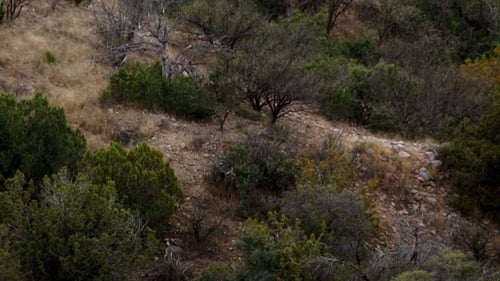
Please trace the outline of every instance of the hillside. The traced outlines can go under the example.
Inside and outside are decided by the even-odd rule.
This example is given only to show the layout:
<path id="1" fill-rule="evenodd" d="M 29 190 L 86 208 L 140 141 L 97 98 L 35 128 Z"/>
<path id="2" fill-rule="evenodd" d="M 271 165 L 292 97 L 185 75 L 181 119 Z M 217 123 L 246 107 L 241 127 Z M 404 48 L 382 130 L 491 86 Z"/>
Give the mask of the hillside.
<path id="1" fill-rule="evenodd" d="M 32 1 L 26 7 L 18 19 L 0 25 L 0 92 L 11 92 L 19 99 L 30 99 L 36 91 L 41 91 L 48 99 L 51 105 L 62 107 L 71 126 L 83 131 L 89 151 L 105 147 L 120 132 L 134 132 L 141 137 L 132 141 L 130 146 L 141 140 L 160 150 L 173 167 L 185 194 L 185 202 L 169 221 L 169 230 L 162 236 L 183 249 L 180 266 L 193 275 L 215 261 L 233 266 L 243 258 L 243 253 L 237 249 L 238 237 L 245 220 L 236 214 L 238 199 L 236 193 L 216 186 L 208 180 L 213 162 L 228 146 L 244 139 L 249 131 L 264 132 L 267 127 L 266 121 L 254 121 L 231 114 L 223 132 L 219 132 L 217 123 L 186 121 L 165 113 L 152 113 L 139 108 L 116 105 L 106 109 L 100 105 L 99 98 L 116 69 L 98 59 L 97 40 L 92 6 L 77 6 L 61 0 L 53 10 L 50 1 Z M 291 141 L 297 154 L 321 146 L 326 140 L 339 137 L 346 151 L 350 153 L 359 175 L 376 179 L 366 194 L 373 202 L 376 216 L 380 222 L 381 234 L 373 243 L 382 258 L 396 252 L 403 246 L 421 248 L 423 252 L 433 248 L 456 247 L 457 234 L 464 242 L 467 236 L 480 230 L 488 237 L 487 254 L 494 257 L 500 250 L 500 227 L 488 219 L 478 220 L 466 217 L 446 203 L 452 194 L 451 186 L 441 171 L 437 153 L 439 144 L 431 139 L 407 140 L 395 134 L 376 135 L 361 127 L 337 121 L 331 121 L 320 115 L 317 107 L 309 104 L 297 104 L 298 110 L 280 119 L 279 125 L 288 128 Z M 197 215 L 207 226 L 214 225 L 214 232 L 203 242 L 197 245 L 190 227 Z M 52 55 L 57 59 L 51 64 L 46 57 Z M 346 35 L 356 29 L 346 28 Z M 358 187 L 366 183 L 359 179 Z M 149 272 L 144 269 L 143 276 Z"/>

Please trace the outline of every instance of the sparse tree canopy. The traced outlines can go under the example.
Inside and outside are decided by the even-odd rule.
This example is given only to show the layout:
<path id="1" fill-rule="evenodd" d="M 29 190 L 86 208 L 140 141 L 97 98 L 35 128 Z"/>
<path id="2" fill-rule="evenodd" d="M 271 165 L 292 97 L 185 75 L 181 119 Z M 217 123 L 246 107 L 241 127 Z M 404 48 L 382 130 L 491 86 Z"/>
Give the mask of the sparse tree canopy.
<path id="1" fill-rule="evenodd" d="M 196 70 L 188 60 L 181 55 L 185 52 L 181 51 L 178 56 L 174 57 L 170 54 L 168 48 L 175 43 L 171 36 L 172 31 L 177 27 L 178 21 L 176 18 L 172 19 L 168 19 L 169 11 L 174 3 L 179 1 L 171 0 L 160 1 L 152 0 L 121 0 L 116 3 L 112 1 L 97 0 L 95 4 L 95 9 L 94 13 L 103 49 L 104 47 L 105 58 L 112 62 L 116 66 L 120 66 L 126 63 L 128 52 L 149 52 L 154 54 L 158 57 L 162 64 L 162 73 L 165 78 L 170 78 L 175 75 L 183 72 L 194 73 Z"/>
<path id="2" fill-rule="evenodd" d="M 217 1 L 203 0 L 196 0 L 185 9 L 183 19 L 185 23 L 185 31 L 193 36 L 193 41 L 203 41 L 209 43 L 212 49 L 234 49 L 244 40 L 254 35 L 257 29 L 263 22 L 263 18 L 252 1 L 242 0 L 221 0 Z"/>
<path id="3" fill-rule="evenodd" d="M 309 72 L 307 66 L 307 60 L 313 53 L 314 32 L 304 23 L 284 22 L 280 24 L 269 24 L 256 36 L 247 42 L 234 56 L 230 66 L 232 78 L 242 98 L 247 99 L 255 111 L 261 111 L 264 106 L 268 107 L 271 113 L 271 119 L 273 123 L 283 116 L 292 111 L 295 103 L 308 101 L 313 97 L 317 83 L 316 79 Z"/>

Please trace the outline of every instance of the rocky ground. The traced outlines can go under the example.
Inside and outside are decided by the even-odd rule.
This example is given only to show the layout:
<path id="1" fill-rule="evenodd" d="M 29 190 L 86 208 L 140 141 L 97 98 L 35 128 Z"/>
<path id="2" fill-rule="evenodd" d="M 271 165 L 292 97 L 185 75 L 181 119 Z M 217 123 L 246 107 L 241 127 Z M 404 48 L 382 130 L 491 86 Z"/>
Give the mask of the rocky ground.
<path id="1" fill-rule="evenodd" d="M 0 38 L 9 38 L 0 42 L 0 90 L 8 90 L 20 97 L 29 97 L 37 90 L 42 90 L 53 104 L 63 107 L 70 123 L 85 132 L 90 150 L 105 146 L 111 136 L 131 145 L 143 140 L 161 150 L 174 167 L 186 196 L 185 202 L 170 223 L 175 230 L 165 234 L 170 241 L 184 250 L 183 262 L 186 267 L 198 270 L 214 260 L 229 263 L 237 261 L 240 255 L 236 248 L 238 230 L 243 222 L 234 212 L 238 200 L 231 192 L 210 185 L 206 180 L 213 160 L 227 145 L 243 138 L 248 130 L 259 130 L 265 128 L 265 122 L 256 122 L 231 116 L 223 134 L 217 130 L 217 125 L 182 121 L 166 115 L 149 113 L 134 109 L 119 107 L 104 109 L 99 106 L 98 98 L 113 70 L 95 60 L 96 40 L 91 10 L 84 7 L 74 7 L 62 1 L 53 10 L 48 1 L 34 2 L 23 11 L 23 17 L 0 28 Z M 437 144 L 426 140 L 411 142 L 392 136 L 376 136 L 362 129 L 328 121 L 306 106 L 299 106 L 297 111 L 283 118 L 278 124 L 290 127 L 298 153 L 309 147 L 317 146 L 330 137 L 340 135 L 347 150 L 352 152 L 360 173 L 373 180 L 371 189 L 367 191 L 374 204 L 381 223 L 383 235 L 378 243 L 381 253 L 395 251 L 403 245 L 417 246 L 423 248 L 434 245 L 450 245 L 457 233 L 464 237 L 479 229 L 485 231 L 490 239 L 489 249 L 493 251 L 500 249 L 499 227 L 485 221 L 474 221 L 463 217 L 446 204 L 450 194 L 449 188 L 441 183 L 439 169 L 441 163 L 437 159 Z M 59 62 L 52 64 L 47 63 L 43 55 L 48 51 L 55 53 Z M 194 228 L 202 223 L 201 235 L 210 232 L 207 239 L 196 237 Z"/>
<path id="2" fill-rule="evenodd" d="M 398 251 L 402 248 L 417 248 L 423 255 L 438 247 L 456 245 L 456 238 L 465 239 L 477 230 L 485 231 L 490 238 L 492 251 L 498 251 L 499 234 L 496 227 L 487 221 L 475 221 L 465 218 L 446 204 L 450 194 L 449 188 L 441 183 L 442 173 L 438 172 L 441 163 L 437 158 L 437 145 L 430 141 L 413 142 L 395 138 L 376 136 L 363 129 L 340 123 L 333 123 L 316 114 L 306 106 L 300 111 L 293 113 L 279 121 L 281 125 L 288 126 L 294 137 L 298 152 L 320 144 L 328 138 L 340 136 L 343 144 L 353 155 L 360 173 L 377 180 L 367 195 L 373 200 L 382 230 L 382 235 L 377 243 L 381 254 Z M 238 198 L 230 192 L 210 185 L 205 178 L 209 175 L 212 161 L 229 144 L 244 138 L 246 131 L 263 129 L 266 122 L 255 122 L 232 116 L 222 134 L 215 124 L 203 124 L 183 121 L 165 115 L 145 113 L 127 109 L 111 109 L 116 130 L 130 129 L 143 135 L 147 142 L 161 150 L 174 167 L 186 196 L 186 201 L 171 223 L 175 230 L 165 235 L 185 250 L 185 262 L 197 270 L 214 261 L 229 263 L 237 261 L 241 255 L 236 249 L 238 229 L 244 223 L 235 213 Z M 215 229 L 206 240 L 198 243 L 195 238 L 192 226 L 201 219 L 205 231 L 213 225 Z"/>

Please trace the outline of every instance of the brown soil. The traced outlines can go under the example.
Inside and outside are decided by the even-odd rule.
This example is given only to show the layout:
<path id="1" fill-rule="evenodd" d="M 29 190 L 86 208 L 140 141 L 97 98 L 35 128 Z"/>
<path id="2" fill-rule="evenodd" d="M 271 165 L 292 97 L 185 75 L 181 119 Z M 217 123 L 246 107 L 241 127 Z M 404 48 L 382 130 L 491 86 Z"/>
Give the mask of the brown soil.
<path id="1" fill-rule="evenodd" d="M 89 8 L 71 6 L 63 0 L 53 12 L 48 3 L 34 3 L 27 7 L 20 18 L 15 21 L 0 26 L 0 89 L 11 91 L 19 97 L 30 97 L 36 89 L 42 90 L 48 96 L 51 103 L 63 107 L 70 122 L 86 134 L 90 150 L 105 146 L 117 129 L 131 129 L 140 132 L 146 142 L 159 149 L 172 164 L 183 187 L 186 199 L 179 211 L 170 222 L 171 231 L 164 235 L 186 251 L 181 264 L 195 272 L 214 261 L 233 264 L 242 256 L 236 249 L 239 230 L 243 222 L 234 212 L 238 203 L 235 195 L 228 190 L 210 184 L 206 179 L 209 174 L 212 161 L 228 145 L 244 138 L 246 130 L 263 130 L 266 122 L 255 122 L 231 116 L 222 134 L 216 125 L 183 121 L 163 114 L 154 114 L 123 107 L 103 109 L 98 105 L 98 96 L 107 85 L 107 78 L 113 70 L 109 67 L 95 62 L 95 41 L 93 19 Z M 382 237 L 378 243 L 382 251 L 393 251 L 398 243 L 402 241 L 413 244 L 416 232 L 419 237 L 426 237 L 443 245 L 452 245 L 452 234 L 462 227 L 484 229 L 493 237 L 492 241 L 499 241 L 497 232 L 498 228 L 487 221 L 474 222 L 463 217 L 445 204 L 450 193 L 447 187 L 417 179 L 419 169 L 426 168 L 436 177 L 428 159 L 437 146 L 429 141 L 413 142 L 373 135 L 364 130 L 339 123 L 333 123 L 316 114 L 308 106 L 299 106 L 299 111 L 279 120 L 280 124 L 290 127 L 295 138 L 298 152 L 317 146 L 333 135 L 342 135 L 342 140 L 348 149 L 356 151 L 361 147 L 359 168 L 369 170 L 371 166 L 362 161 L 369 159 L 378 167 L 385 169 L 370 193 L 382 225 Z M 189 224 L 200 214 L 207 214 L 205 220 L 207 225 L 218 225 L 216 230 L 205 242 L 197 243 Z M 53 51 L 60 58 L 57 64 L 49 64 L 43 60 L 43 53 L 48 50 Z"/>

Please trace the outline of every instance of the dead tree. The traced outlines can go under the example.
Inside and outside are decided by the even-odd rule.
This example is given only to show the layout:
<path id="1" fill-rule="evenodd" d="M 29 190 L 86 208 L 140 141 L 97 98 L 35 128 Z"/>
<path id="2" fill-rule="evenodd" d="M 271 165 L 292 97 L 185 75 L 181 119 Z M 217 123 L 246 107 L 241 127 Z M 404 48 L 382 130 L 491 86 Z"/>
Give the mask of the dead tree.
<path id="1" fill-rule="evenodd" d="M 158 56 L 162 64 L 162 73 L 164 77 L 168 79 L 177 74 L 185 72 L 190 73 L 194 72 L 195 68 L 191 62 L 183 56 L 190 46 L 181 49 L 180 54 L 173 58 L 169 52 L 169 47 L 175 46 L 179 47 L 178 43 L 172 40 L 171 34 L 178 25 L 178 19 L 170 20 L 167 17 L 167 12 L 171 5 L 179 1 L 174 0 L 164 1 L 160 3 L 153 0 L 121 0 L 116 4 L 111 3 L 111 1 L 99 0 L 95 6 L 95 16 L 102 45 L 105 51 L 105 58 L 118 67 L 125 62 L 128 54 L 132 52 L 149 52 Z"/>
<path id="2" fill-rule="evenodd" d="M 326 31 L 329 35 L 333 29 L 337 22 L 339 17 L 346 12 L 353 2 L 353 0 L 329 0 L 327 4 L 328 5 L 327 22 L 326 27 Z"/>
<path id="3" fill-rule="evenodd" d="M 6 0 L 5 5 L 5 16 L 7 20 L 12 20 L 18 17 L 20 14 L 24 6 L 25 6 L 31 1 L 29 0 Z"/>

